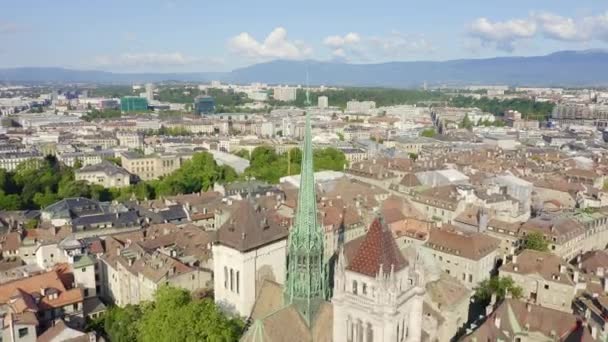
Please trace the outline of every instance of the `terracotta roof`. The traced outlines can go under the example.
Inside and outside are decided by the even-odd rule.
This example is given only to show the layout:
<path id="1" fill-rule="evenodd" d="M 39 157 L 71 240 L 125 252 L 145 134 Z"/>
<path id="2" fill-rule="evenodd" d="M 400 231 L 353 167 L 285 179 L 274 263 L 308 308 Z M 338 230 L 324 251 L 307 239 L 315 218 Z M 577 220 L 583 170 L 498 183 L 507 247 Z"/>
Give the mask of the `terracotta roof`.
<path id="1" fill-rule="evenodd" d="M 478 260 L 497 249 L 500 241 L 484 234 L 475 232 L 464 232 L 453 226 L 444 224 L 443 227 L 431 229 L 429 239 L 425 244 L 425 246 L 436 250 L 474 260 Z"/>
<path id="2" fill-rule="evenodd" d="M 398 248 L 392 233 L 382 221 L 381 217 L 377 217 L 372 223 L 363 241 L 359 247 L 354 257 L 348 266 L 349 270 L 369 276 L 374 277 L 382 270 L 385 274 L 391 272 L 391 267 L 396 271 L 400 270 L 409 265 Z"/>
<path id="3" fill-rule="evenodd" d="M 537 274 L 547 281 L 555 282 L 565 284 L 574 285 L 566 270 L 567 265 L 563 263 L 560 257 L 551 253 L 532 250 L 525 250 L 517 256 L 515 264 L 512 262 L 504 264 L 500 267 L 500 272 L 507 272 L 525 275 Z M 563 272 L 560 272 L 560 267 L 563 267 Z"/>
<path id="4" fill-rule="evenodd" d="M 421 185 L 420 181 L 419 180 L 414 173 L 407 173 L 402 179 L 399 184 L 406 187 L 416 187 Z"/>
<path id="5" fill-rule="evenodd" d="M 471 334 L 463 338 L 462 341 L 495 341 L 502 340 L 507 341 L 512 339 L 515 333 L 520 333 L 526 330 L 528 334 L 536 333 L 551 339 L 562 341 L 592 341 L 589 335 L 585 333 L 585 329 L 579 323 L 573 314 L 529 304 L 513 299 L 506 299 L 488 318 L 480 327 Z M 581 336 L 577 339 L 571 339 L 575 336 Z M 496 318 L 500 319 L 498 325 L 496 321 Z"/>
<path id="6" fill-rule="evenodd" d="M 2 237 L 0 241 L 0 246 L 2 251 L 11 251 L 13 252 L 19 249 L 21 241 L 21 239 L 19 233 L 15 232 L 11 232 L 3 236 Z"/>
<path id="7" fill-rule="evenodd" d="M 68 289 L 62 281 L 60 271 L 54 270 L 49 272 L 34 276 L 17 280 L 0 285 L 0 303 L 8 303 L 15 293 L 25 293 L 29 295 L 41 293 L 41 287 L 48 289 L 54 289 L 58 291 L 58 297 L 50 300 L 49 296 L 43 296 L 37 306 L 43 310 L 54 308 L 59 308 L 66 305 L 75 303 L 82 302 L 83 298 L 82 290 L 80 288 Z"/>
<path id="8" fill-rule="evenodd" d="M 581 270 L 586 273 L 597 273 L 598 268 L 602 268 L 604 273 L 608 272 L 608 253 L 605 251 L 601 251 L 589 251 L 582 255 L 579 262 Z"/>
<path id="9" fill-rule="evenodd" d="M 51 342 L 60 341 L 58 339 L 66 330 L 71 331 L 68 333 L 70 337 L 67 339 L 62 339 L 61 341 L 70 342 L 87 342 L 92 341 L 88 334 L 69 327 L 66 324 L 62 319 L 52 327 L 48 329 L 41 335 L 37 338 L 37 342 Z"/>
<path id="10" fill-rule="evenodd" d="M 231 247 L 243 252 L 248 251 L 279 240 L 286 239 L 288 235 L 287 225 L 282 220 L 272 216 L 273 211 L 258 208 L 248 200 L 243 200 L 236 204 L 238 208 L 217 232 L 217 243 Z"/>

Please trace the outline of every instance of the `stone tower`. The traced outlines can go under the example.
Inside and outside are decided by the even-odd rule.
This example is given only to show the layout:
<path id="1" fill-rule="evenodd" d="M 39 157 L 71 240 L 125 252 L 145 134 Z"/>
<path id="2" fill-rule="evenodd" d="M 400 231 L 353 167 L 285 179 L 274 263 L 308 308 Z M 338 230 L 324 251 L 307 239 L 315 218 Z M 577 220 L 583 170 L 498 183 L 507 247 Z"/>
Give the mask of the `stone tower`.
<path id="1" fill-rule="evenodd" d="M 420 342 L 422 338 L 423 299 L 425 291 L 423 274 L 405 259 L 398 248 L 391 232 L 379 216 L 374 221 L 360 243 L 359 247 L 351 256 L 348 261 L 342 249 L 336 269 L 333 298 L 333 342 L 358 342 L 377 341 Z"/>

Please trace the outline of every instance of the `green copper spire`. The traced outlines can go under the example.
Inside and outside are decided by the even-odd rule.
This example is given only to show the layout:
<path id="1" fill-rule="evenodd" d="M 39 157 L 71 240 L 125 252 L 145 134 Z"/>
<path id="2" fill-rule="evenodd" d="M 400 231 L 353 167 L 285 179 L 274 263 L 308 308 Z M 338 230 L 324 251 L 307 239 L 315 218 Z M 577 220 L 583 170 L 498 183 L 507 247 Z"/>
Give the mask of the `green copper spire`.
<path id="1" fill-rule="evenodd" d="M 312 320 L 320 305 L 325 299 L 328 287 L 323 254 L 324 236 L 322 229 L 318 222 L 315 189 L 310 116 L 307 111 L 300 179 L 299 197 L 294 224 L 289 234 L 287 279 L 284 291 L 286 302 L 290 304 L 294 304 L 310 326 Z M 307 105 L 309 100 L 307 89 Z"/>

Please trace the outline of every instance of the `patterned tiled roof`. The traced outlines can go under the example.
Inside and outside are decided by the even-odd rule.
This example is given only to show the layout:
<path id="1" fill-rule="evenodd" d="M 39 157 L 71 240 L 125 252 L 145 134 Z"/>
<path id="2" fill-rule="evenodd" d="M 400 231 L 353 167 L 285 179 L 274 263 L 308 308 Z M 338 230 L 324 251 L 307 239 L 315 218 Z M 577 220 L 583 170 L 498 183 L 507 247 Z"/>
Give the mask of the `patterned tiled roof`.
<path id="1" fill-rule="evenodd" d="M 372 223 L 364 239 L 354 257 L 348 267 L 349 270 L 369 276 L 375 277 L 381 269 L 381 264 L 384 273 L 389 273 L 392 266 L 396 272 L 409 265 L 398 248 L 395 240 L 391 232 L 378 216 Z"/>

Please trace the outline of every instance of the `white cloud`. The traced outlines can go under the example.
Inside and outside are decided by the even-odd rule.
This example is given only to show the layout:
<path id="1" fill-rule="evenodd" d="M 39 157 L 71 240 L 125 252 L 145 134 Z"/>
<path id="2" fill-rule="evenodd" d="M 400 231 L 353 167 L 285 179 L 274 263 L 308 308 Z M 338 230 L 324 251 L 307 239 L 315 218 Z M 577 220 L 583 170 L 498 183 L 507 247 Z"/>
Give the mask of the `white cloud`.
<path id="1" fill-rule="evenodd" d="M 112 56 L 104 55 L 95 57 L 94 61 L 97 66 L 131 67 L 139 67 L 143 66 L 148 67 L 152 66 L 161 67 L 171 66 L 174 67 L 184 66 L 200 64 L 209 64 L 216 65 L 221 64 L 221 60 L 210 58 L 199 58 L 185 55 L 179 52 L 162 53 L 152 52 L 146 53 L 124 53 L 117 56 Z"/>
<path id="2" fill-rule="evenodd" d="M 520 39 L 531 38 L 537 33 L 537 26 L 535 20 L 525 19 L 514 19 L 502 22 L 492 22 L 486 18 L 478 18 L 470 24 L 469 31 L 470 35 L 478 38 L 485 43 L 495 43 L 497 48 L 503 50 L 512 51 L 514 47 L 514 42 Z"/>
<path id="3" fill-rule="evenodd" d="M 261 43 L 247 32 L 243 32 L 234 37 L 229 40 L 229 47 L 235 52 L 256 59 L 270 59 L 274 58 L 287 59 L 299 59 L 308 56 L 312 53 L 312 49 L 300 41 L 289 41 L 287 35 L 287 30 L 282 27 L 276 27 Z"/>
<path id="4" fill-rule="evenodd" d="M 324 44 L 330 47 L 336 48 L 338 49 L 343 47 L 346 45 L 350 45 L 360 43 L 361 39 L 358 33 L 350 32 L 343 36 L 335 35 L 329 36 L 324 39 Z"/>
<path id="5" fill-rule="evenodd" d="M 369 39 L 373 46 L 381 51 L 384 56 L 397 58 L 419 54 L 425 54 L 434 52 L 437 49 L 423 35 L 409 35 L 398 32 L 393 32 L 385 37 L 372 37 Z"/>
<path id="6" fill-rule="evenodd" d="M 486 18 L 478 18 L 469 25 L 468 35 L 477 39 L 485 46 L 494 46 L 499 49 L 512 51 L 518 41 L 536 37 L 542 37 L 554 40 L 572 42 L 588 42 L 596 40 L 608 42 L 608 12 L 601 14 L 577 18 L 567 17 L 548 12 L 534 12 L 525 18 L 493 22 Z"/>
<path id="7" fill-rule="evenodd" d="M 436 49 L 432 45 L 423 35 L 409 35 L 394 31 L 387 35 L 383 36 L 363 36 L 357 33 L 351 32 L 344 35 L 333 35 L 326 37 L 323 41 L 324 45 L 330 48 L 332 57 L 339 60 L 354 62 L 365 62 L 378 61 L 431 53 Z"/>
<path id="8" fill-rule="evenodd" d="M 543 34 L 549 38 L 559 40 L 579 40 L 584 39 L 585 34 L 581 30 L 581 29 L 572 18 L 568 18 L 547 12 L 543 12 L 532 16 L 536 19 Z"/>

